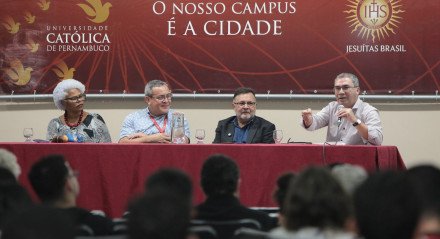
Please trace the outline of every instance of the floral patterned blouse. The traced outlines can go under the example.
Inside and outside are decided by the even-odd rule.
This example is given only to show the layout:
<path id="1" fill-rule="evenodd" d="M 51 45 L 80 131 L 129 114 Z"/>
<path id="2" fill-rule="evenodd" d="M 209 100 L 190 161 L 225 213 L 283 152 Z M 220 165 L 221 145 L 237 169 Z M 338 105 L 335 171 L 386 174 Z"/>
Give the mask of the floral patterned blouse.
<path id="1" fill-rule="evenodd" d="M 84 120 L 79 126 L 71 128 L 63 123 L 59 117 L 52 119 L 49 123 L 47 131 L 46 139 L 49 140 L 57 136 L 64 135 L 73 135 L 77 138 L 86 143 L 111 143 L 111 138 L 108 129 L 103 118 L 99 114 L 93 113 L 89 113 Z"/>

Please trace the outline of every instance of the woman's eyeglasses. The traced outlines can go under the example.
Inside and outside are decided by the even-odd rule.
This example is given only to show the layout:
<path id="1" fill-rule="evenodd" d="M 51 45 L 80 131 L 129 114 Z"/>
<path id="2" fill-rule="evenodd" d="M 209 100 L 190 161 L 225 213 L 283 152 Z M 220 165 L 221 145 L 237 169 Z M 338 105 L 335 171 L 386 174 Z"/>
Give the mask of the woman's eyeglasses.
<path id="1" fill-rule="evenodd" d="M 80 95 L 72 97 L 66 98 L 65 99 L 65 100 L 73 102 L 82 101 L 86 99 L 86 94 L 80 94 Z"/>

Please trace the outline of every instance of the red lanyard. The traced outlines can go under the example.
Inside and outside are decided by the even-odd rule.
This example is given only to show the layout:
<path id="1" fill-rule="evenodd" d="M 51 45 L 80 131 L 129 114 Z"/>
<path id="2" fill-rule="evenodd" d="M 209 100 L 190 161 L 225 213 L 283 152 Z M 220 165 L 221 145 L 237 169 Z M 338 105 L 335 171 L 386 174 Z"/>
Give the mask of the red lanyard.
<path id="1" fill-rule="evenodd" d="M 163 128 L 160 127 L 157 122 L 151 114 L 149 114 L 149 116 L 152 121 L 157 129 L 158 129 L 159 133 L 164 133 L 166 128 L 167 122 L 167 115 L 165 115 L 163 126 Z"/>

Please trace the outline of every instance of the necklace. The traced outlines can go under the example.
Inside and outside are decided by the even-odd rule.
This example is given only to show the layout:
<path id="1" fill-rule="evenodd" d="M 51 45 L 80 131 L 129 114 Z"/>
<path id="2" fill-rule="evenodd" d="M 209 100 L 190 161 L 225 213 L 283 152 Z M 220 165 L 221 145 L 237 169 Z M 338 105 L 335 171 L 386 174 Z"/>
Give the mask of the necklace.
<path id="1" fill-rule="evenodd" d="M 77 123 L 72 124 L 68 122 L 67 113 L 67 111 L 65 111 L 64 116 L 64 118 L 66 125 L 70 127 L 70 128 L 77 127 L 81 124 L 81 122 L 83 115 L 83 111 L 82 109 Z"/>

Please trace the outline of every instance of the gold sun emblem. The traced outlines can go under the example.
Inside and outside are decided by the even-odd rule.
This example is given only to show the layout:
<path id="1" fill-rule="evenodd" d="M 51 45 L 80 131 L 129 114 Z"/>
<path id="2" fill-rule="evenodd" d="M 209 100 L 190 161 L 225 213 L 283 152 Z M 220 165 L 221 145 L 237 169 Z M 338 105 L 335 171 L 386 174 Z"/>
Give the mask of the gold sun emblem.
<path id="1" fill-rule="evenodd" d="M 348 0 L 349 4 L 348 3 L 349 10 L 343 12 L 349 14 L 347 23 L 349 23 L 353 33 L 357 31 L 359 36 L 368 40 L 371 36 L 372 41 L 379 40 L 389 36 L 389 32 L 395 34 L 394 28 L 397 28 L 402 18 L 398 15 L 405 11 L 401 9 L 402 7 L 401 0 Z"/>

